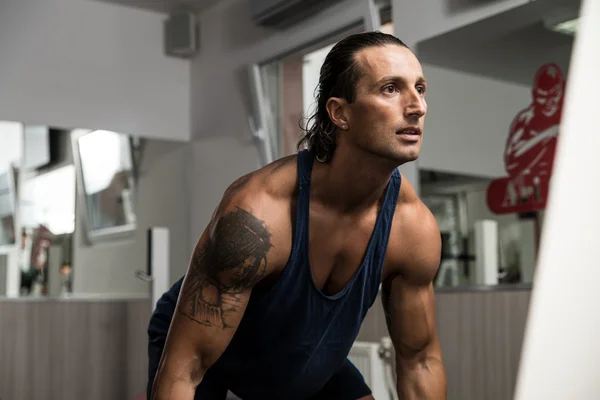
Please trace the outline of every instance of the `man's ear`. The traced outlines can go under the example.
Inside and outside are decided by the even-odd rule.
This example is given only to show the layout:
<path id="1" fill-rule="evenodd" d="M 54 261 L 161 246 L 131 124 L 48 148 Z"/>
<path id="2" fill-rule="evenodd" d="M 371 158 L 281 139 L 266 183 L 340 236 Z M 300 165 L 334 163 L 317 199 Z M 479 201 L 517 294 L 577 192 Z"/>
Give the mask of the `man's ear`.
<path id="1" fill-rule="evenodd" d="M 343 130 L 347 130 L 349 126 L 349 115 L 348 102 L 342 98 L 332 97 L 327 100 L 326 107 L 327 111 L 332 122 L 338 129 Z"/>

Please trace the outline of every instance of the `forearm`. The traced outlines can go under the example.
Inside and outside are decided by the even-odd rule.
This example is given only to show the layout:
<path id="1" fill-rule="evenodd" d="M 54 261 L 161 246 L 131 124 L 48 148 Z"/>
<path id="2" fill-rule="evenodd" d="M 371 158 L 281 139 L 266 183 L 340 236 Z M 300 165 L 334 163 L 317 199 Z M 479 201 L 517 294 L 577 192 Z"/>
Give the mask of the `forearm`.
<path id="1" fill-rule="evenodd" d="M 152 400 L 190 400 L 194 399 L 196 386 L 187 381 L 181 381 L 168 379 L 164 379 L 159 382 L 157 381 L 154 386 Z"/>
<path id="2" fill-rule="evenodd" d="M 397 389 L 400 400 L 446 400 L 447 396 L 446 389 L 447 386 L 445 370 L 441 359 L 434 357 L 428 357 L 418 360 L 397 360 Z"/>
<path id="3" fill-rule="evenodd" d="M 167 367 L 159 369 L 155 379 L 152 391 L 152 400 L 190 400 L 194 399 L 195 392 L 202 379 L 203 374 L 199 372 L 193 372 L 189 371 L 181 372 L 176 372 L 171 368 Z"/>

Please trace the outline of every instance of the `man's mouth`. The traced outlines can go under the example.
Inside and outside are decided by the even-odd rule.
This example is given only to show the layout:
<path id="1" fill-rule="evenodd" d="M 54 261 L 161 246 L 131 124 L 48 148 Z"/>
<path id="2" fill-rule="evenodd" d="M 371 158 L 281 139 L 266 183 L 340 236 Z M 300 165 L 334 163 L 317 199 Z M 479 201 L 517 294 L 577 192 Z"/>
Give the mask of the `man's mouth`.
<path id="1" fill-rule="evenodd" d="M 404 137 L 416 139 L 417 138 L 421 135 L 421 129 L 418 127 L 409 127 L 398 130 L 395 135 L 403 136 Z"/>

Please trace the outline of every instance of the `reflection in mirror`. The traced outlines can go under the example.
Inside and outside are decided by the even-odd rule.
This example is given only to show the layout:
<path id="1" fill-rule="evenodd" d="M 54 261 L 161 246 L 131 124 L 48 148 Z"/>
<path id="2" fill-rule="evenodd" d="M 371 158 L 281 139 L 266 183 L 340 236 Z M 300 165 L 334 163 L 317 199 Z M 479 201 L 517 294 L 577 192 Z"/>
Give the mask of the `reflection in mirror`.
<path id="1" fill-rule="evenodd" d="M 58 274 L 61 263 L 70 263 L 72 257 L 70 244 L 75 227 L 75 173 L 70 150 L 70 135 L 69 131 L 42 126 L 29 126 L 18 123 L 12 123 L 19 128 L 19 146 L 13 157 L 13 168 L 9 174 L 9 183 L 12 177 L 12 199 L 14 203 L 14 240 L 5 276 L 7 284 L 6 295 L 18 296 L 57 294 L 61 291 L 59 279 L 50 275 Z"/>
<path id="2" fill-rule="evenodd" d="M 54 235 L 73 233 L 75 220 L 75 169 L 72 164 L 61 167 L 26 180 L 23 184 L 21 195 L 22 227 L 34 229 L 43 226 Z"/>
<path id="3" fill-rule="evenodd" d="M 15 229 L 15 205 L 14 205 L 16 197 L 15 190 L 15 179 L 16 175 L 11 168 L 10 170 L 0 173 L 0 246 L 5 245 L 14 245 L 16 242 Z"/>
<path id="4" fill-rule="evenodd" d="M 63 264 L 70 265 L 72 258 L 71 243 L 75 229 L 76 176 L 70 149 L 70 131 L 40 126 L 26 126 L 24 132 L 24 143 L 22 176 L 19 194 L 20 236 L 19 240 L 18 263 L 20 271 L 20 296 L 44 296 L 70 293 L 70 274 L 68 281 L 61 282 L 60 269 Z"/>
<path id="5" fill-rule="evenodd" d="M 134 209 L 134 172 L 133 168 L 131 138 L 126 135 L 108 131 L 99 130 L 95 131 L 83 130 L 75 130 L 72 134 L 74 157 L 76 166 L 80 172 L 80 192 L 84 208 L 85 224 L 87 228 L 87 236 L 90 241 L 128 234 L 132 234 L 136 226 L 136 221 Z"/>
<path id="6" fill-rule="evenodd" d="M 143 264 L 146 254 L 139 247 L 140 241 L 131 241 L 138 219 L 135 214 L 133 192 L 138 176 L 146 182 L 145 190 L 155 190 L 162 195 L 165 185 L 175 186 L 175 192 L 183 191 L 183 181 L 177 179 L 186 171 L 184 146 L 175 143 L 132 138 L 128 136 L 106 131 L 78 130 L 0 121 L 0 296 L 61 296 L 79 292 L 74 285 L 74 275 L 80 271 L 87 277 L 106 273 L 106 269 L 94 267 L 108 264 L 116 270 Z M 151 223 L 158 212 L 163 210 L 165 198 L 144 203 L 146 223 Z M 116 280 L 122 280 L 122 275 L 115 277 L 103 276 L 107 282 L 93 286 L 93 291 L 105 293 L 114 290 Z M 91 241 L 113 237 L 120 252 L 106 246 L 89 246 Z M 182 227 L 177 236 L 182 237 L 188 214 L 179 213 L 177 222 L 170 225 Z M 175 217 L 163 212 L 161 223 L 167 225 Z M 123 247 L 118 238 L 127 238 L 129 243 Z M 181 147 L 178 155 L 166 156 Z M 162 164 L 163 157 L 170 158 L 170 163 Z M 182 200 L 177 197 L 173 204 L 180 205 Z M 142 169 L 141 160 L 147 160 Z M 183 240 L 182 249 L 188 241 Z"/>
<path id="7" fill-rule="evenodd" d="M 487 178 L 427 170 L 420 170 L 422 200 L 433 213 L 438 223 L 442 239 L 442 257 L 435 283 L 437 287 L 526 283 L 532 282 L 536 258 L 539 234 L 543 216 L 543 212 L 523 214 L 493 214 L 487 206 L 486 192 L 491 180 Z"/>
<path id="8" fill-rule="evenodd" d="M 16 243 L 16 209 L 15 205 L 16 199 L 17 177 L 17 173 L 21 157 L 23 138 L 23 125 L 19 123 L 7 121 L 0 121 L 0 136 L 1 140 L 0 149 L 0 246 L 14 246 Z"/>
<path id="9" fill-rule="evenodd" d="M 72 246 L 73 234 L 53 234 L 43 224 L 35 228 L 23 227 L 21 241 L 21 248 L 19 254 L 19 264 L 21 271 L 20 296 L 50 296 L 65 295 L 72 292 Z"/>
<path id="10" fill-rule="evenodd" d="M 51 286 L 58 282 L 58 277 L 54 276 L 49 279 L 49 274 L 56 275 L 58 267 L 63 264 L 70 264 L 70 244 L 75 225 L 75 172 L 74 165 L 70 164 L 39 175 L 26 181 L 23 186 L 21 208 L 23 215 L 22 222 L 21 273 L 21 294 L 41 295 L 56 294 L 61 291 L 66 293 L 71 281 L 64 282 L 62 286 L 56 290 L 51 290 Z"/>

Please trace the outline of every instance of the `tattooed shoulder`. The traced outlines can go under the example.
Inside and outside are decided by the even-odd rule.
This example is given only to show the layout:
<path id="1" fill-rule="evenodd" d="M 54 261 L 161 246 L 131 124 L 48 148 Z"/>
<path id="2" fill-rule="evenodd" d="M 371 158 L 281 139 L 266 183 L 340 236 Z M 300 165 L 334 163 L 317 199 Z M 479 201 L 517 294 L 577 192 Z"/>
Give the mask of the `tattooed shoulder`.
<path id="1" fill-rule="evenodd" d="M 271 248 L 271 235 L 265 223 L 244 209 L 238 207 L 234 210 L 221 215 L 209 240 L 202 246 L 197 247 L 192 257 L 191 263 L 180 298 L 179 312 L 200 324 L 228 328 L 227 317 L 229 313 L 237 311 L 240 300 L 240 294 L 251 288 L 267 274 L 267 254 Z"/>

